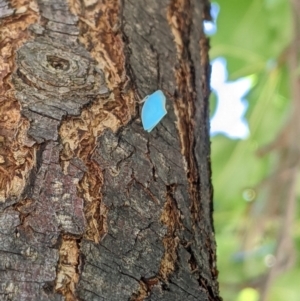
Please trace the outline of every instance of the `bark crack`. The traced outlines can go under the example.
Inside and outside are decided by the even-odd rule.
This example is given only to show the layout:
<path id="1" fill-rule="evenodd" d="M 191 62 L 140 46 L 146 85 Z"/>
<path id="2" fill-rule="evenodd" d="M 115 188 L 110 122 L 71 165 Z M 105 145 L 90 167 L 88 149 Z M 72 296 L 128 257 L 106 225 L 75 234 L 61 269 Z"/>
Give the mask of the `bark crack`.
<path id="1" fill-rule="evenodd" d="M 166 185 L 167 190 L 166 195 L 166 200 L 163 211 L 161 217 L 161 222 L 167 226 L 167 234 L 163 239 L 163 243 L 165 251 L 163 258 L 162 258 L 158 275 L 165 281 L 168 281 L 169 276 L 173 273 L 176 267 L 177 259 L 177 250 L 180 240 L 178 236 L 178 232 L 182 227 L 180 212 L 178 209 L 176 200 L 174 197 L 174 189 L 176 189 L 176 184 Z"/>
<path id="2" fill-rule="evenodd" d="M 66 301 L 77 301 L 78 299 L 76 295 L 76 287 L 79 280 L 80 251 L 80 245 L 81 239 L 77 239 L 72 236 L 68 235 L 63 235 L 61 240 L 61 244 L 59 250 L 59 259 L 57 269 L 57 274 L 55 284 L 55 290 L 64 296 Z"/>

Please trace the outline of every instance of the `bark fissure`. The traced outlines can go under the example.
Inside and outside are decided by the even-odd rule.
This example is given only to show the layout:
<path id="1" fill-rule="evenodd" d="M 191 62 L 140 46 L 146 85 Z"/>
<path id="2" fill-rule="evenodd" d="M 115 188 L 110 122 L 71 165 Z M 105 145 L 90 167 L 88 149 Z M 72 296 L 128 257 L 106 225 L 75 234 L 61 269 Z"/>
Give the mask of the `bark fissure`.
<path id="1" fill-rule="evenodd" d="M 194 68 L 195 64 L 192 54 L 191 48 L 192 26 L 196 26 L 189 21 L 193 19 L 193 12 L 195 8 L 190 0 L 176 0 L 171 2 L 168 13 L 168 20 L 171 27 L 177 49 L 178 66 L 175 71 L 177 86 L 175 101 L 175 112 L 177 116 L 177 123 L 181 145 L 181 150 L 187 164 L 186 168 L 187 176 L 189 183 L 189 192 L 191 203 L 191 210 L 193 226 L 194 230 L 199 226 L 200 222 L 199 218 L 203 213 L 201 203 L 200 187 L 199 168 L 195 151 L 196 148 L 195 119 L 196 112 L 195 107 L 197 91 L 196 76 Z M 207 76 L 209 73 L 208 47 L 206 38 L 202 34 L 199 38 L 200 63 L 203 69 L 201 77 L 202 92 L 206 100 L 208 100 L 210 90 L 208 85 Z M 210 273 L 212 277 L 216 277 L 217 272 L 215 266 L 216 259 L 215 254 L 209 252 Z M 201 266 L 201 261 L 192 255 L 198 247 L 195 246 L 193 251 L 190 247 L 191 259 L 195 266 L 190 265 L 193 273 Z M 206 286 L 210 300 L 215 300 L 217 292 L 210 285 Z M 204 277 L 202 281 L 201 273 L 196 272 L 200 286 L 207 282 Z M 208 233 L 206 241 L 208 241 L 208 247 L 211 246 L 211 235 Z M 207 105 L 204 114 L 205 120 L 209 120 Z M 210 220 L 212 225 L 212 215 L 210 214 Z"/>
<path id="2" fill-rule="evenodd" d="M 189 49 L 191 24 L 192 16 L 192 8 L 189 0 L 175 0 L 171 2 L 168 13 L 168 20 L 174 37 L 177 50 L 178 67 L 176 68 L 175 73 L 177 84 L 175 99 L 175 112 L 177 116 L 177 123 L 179 135 L 181 143 L 181 152 L 185 159 L 186 165 L 186 172 L 189 183 L 189 190 L 191 205 L 191 214 L 192 212 L 194 222 L 199 219 L 199 206 L 200 198 L 198 193 L 199 191 L 199 187 L 198 172 L 196 168 L 194 149 L 194 133 L 195 131 L 193 122 L 195 109 L 195 100 L 196 96 L 195 92 L 195 76 L 193 70 L 194 65 L 192 61 Z"/>
<path id="3" fill-rule="evenodd" d="M 109 97 L 106 103 L 102 103 L 96 107 L 92 106 L 82 113 L 77 123 L 74 119 L 69 120 L 68 124 L 62 125 L 61 130 L 62 142 L 70 157 L 75 153 L 80 157 L 88 168 L 88 171 L 79 185 L 79 190 L 86 202 L 85 211 L 88 227 L 86 231 L 86 238 L 99 242 L 106 232 L 106 220 L 107 208 L 101 204 L 101 188 L 103 184 L 103 175 L 101 170 L 93 160 L 91 159 L 96 145 L 96 140 L 101 134 L 105 128 L 111 128 L 115 133 L 119 127 L 127 123 L 134 112 L 135 103 L 132 100 L 133 92 L 127 89 L 126 95 L 122 91 L 128 77 L 125 70 L 126 60 L 124 53 L 125 46 L 122 41 L 122 35 L 113 31 L 113 24 L 119 21 L 120 8 L 120 4 L 117 0 L 112 3 L 96 3 L 92 6 L 87 6 L 77 1 L 69 1 L 72 12 L 79 16 L 80 42 L 88 48 L 92 56 L 105 71 L 106 82 L 109 88 L 112 92 Z M 94 26 L 90 26 L 81 20 L 87 20 Z M 84 145 L 81 141 L 87 141 Z M 127 116 L 123 115 L 126 111 Z M 116 47 L 117 44 L 122 47 Z M 114 60 L 118 58 L 117 62 Z"/>
<path id="4" fill-rule="evenodd" d="M 165 253 L 162 259 L 159 272 L 160 277 L 165 281 L 167 281 L 170 274 L 174 271 L 176 267 L 177 257 L 177 248 L 180 241 L 179 237 L 178 237 L 176 232 L 179 231 L 182 226 L 181 220 L 180 213 L 177 207 L 176 201 L 174 197 L 174 193 L 173 192 L 177 185 L 167 185 L 166 200 L 164 207 L 164 210 L 161 216 L 161 222 L 167 226 L 167 233 L 163 240 L 163 244 L 165 249 Z"/>
<path id="5" fill-rule="evenodd" d="M 59 259 L 57 269 L 57 275 L 55 283 L 55 290 L 60 293 L 64 296 L 66 301 L 73 301 L 78 300 L 76 296 L 76 286 L 79 280 L 79 275 L 80 255 L 80 247 L 79 247 L 81 239 L 75 239 L 73 236 L 63 235 L 61 240 L 61 244 L 59 250 Z"/>

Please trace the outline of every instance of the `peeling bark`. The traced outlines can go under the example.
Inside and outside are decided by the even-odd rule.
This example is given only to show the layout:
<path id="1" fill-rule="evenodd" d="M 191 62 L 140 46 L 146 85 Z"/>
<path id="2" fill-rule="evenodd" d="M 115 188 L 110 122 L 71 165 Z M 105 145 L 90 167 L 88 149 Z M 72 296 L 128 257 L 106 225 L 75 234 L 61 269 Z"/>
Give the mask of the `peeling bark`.
<path id="1" fill-rule="evenodd" d="M 106 1 L 84 0 L 53 1 L 49 0 L 25 1 L 0 1 L 0 86 L 0 243 L 1 272 L 0 300 L 87 300 L 132 300 L 219 300 L 212 215 L 212 190 L 211 183 L 208 103 L 209 79 L 208 42 L 202 31 L 202 21 L 208 10 L 207 1 L 185 0 L 139 1 L 119 0 Z M 144 132 L 141 125 L 139 100 L 157 89 L 163 90 L 167 97 L 168 114 L 151 133 Z"/>

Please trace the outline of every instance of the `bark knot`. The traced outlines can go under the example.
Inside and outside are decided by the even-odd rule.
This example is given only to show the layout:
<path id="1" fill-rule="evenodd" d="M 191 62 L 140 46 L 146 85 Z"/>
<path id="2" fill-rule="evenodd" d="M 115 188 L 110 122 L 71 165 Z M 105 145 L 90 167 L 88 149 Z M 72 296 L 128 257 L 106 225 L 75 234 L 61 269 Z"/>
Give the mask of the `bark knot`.
<path id="1" fill-rule="evenodd" d="M 83 106 L 100 97 L 108 97 L 109 91 L 106 86 L 104 74 L 93 59 L 89 55 L 83 46 L 77 45 L 70 51 L 69 45 L 61 43 L 53 43 L 45 37 L 43 38 L 38 38 L 25 44 L 18 50 L 16 60 L 17 68 L 13 75 L 13 80 L 16 90 L 16 97 L 21 104 L 23 115 L 30 120 L 31 124 L 28 134 L 32 136 L 38 143 L 48 140 L 56 140 L 58 136 L 57 129 L 63 117 L 69 115 L 79 115 Z"/>

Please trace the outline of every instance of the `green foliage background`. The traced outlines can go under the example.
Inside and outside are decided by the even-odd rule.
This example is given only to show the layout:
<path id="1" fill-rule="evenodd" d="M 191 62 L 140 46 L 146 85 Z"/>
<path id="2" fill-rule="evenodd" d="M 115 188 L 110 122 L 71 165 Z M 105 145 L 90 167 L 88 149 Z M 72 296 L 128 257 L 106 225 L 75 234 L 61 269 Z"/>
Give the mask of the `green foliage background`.
<path id="1" fill-rule="evenodd" d="M 227 61 L 229 80 L 233 80 L 243 77 L 251 76 L 253 80 L 253 86 L 246 98 L 249 104 L 246 116 L 250 130 L 250 136 L 244 140 L 232 140 L 222 135 L 212 136 L 212 160 L 214 195 L 214 218 L 217 244 L 219 276 L 221 295 L 225 301 L 256 301 L 258 297 L 254 290 L 245 290 L 250 282 L 268 270 L 265 264 L 266 255 L 273 253 L 276 242 L 276 235 L 261 240 L 259 244 L 253 247 L 253 252 L 241 259 L 237 256 L 241 250 L 242 231 L 249 218 L 247 215 L 249 203 L 245 199 L 245 194 L 255 192 L 258 184 L 271 173 L 273 166 L 276 162 L 276 156 L 271 154 L 259 158 L 256 154 L 257 150 L 273 141 L 289 117 L 290 109 L 290 91 L 289 75 L 284 58 L 285 51 L 290 45 L 292 38 L 292 19 L 289 1 L 283 0 L 219 0 L 220 11 L 217 20 L 217 33 L 211 37 L 211 45 L 210 58 L 224 57 Z M 292 269 L 278 277 L 272 286 L 269 296 L 269 300 L 276 301 L 300 301 L 300 266 L 298 260 Z M 299 218 L 295 222 L 294 237 L 298 253 L 300 249 L 300 225 Z M 253 202 L 263 202 L 263 195 L 254 197 Z M 212 94 L 212 104 L 216 97 Z"/>

